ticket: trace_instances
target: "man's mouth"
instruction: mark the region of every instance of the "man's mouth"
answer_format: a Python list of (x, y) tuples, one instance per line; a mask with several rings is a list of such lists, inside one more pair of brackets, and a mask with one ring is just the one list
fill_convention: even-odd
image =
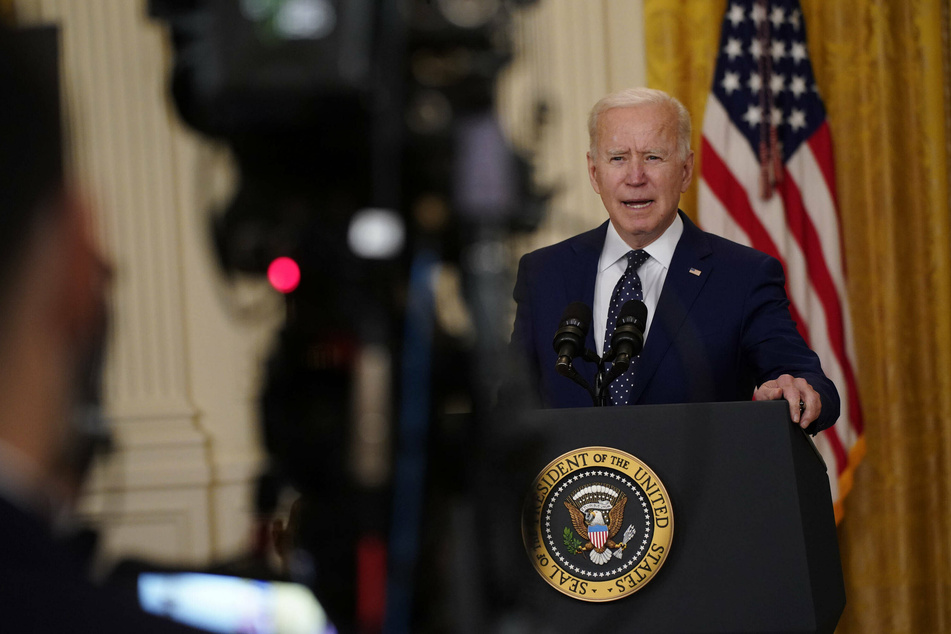
[(643, 209), (651, 205), (655, 201), (651, 200), (627, 200), (622, 202), (627, 208), (638, 210)]

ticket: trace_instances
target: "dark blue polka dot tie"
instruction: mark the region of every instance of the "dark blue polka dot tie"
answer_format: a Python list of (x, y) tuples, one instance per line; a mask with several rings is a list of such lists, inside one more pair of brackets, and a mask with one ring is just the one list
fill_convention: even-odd
[[(643, 300), (643, 291), (640, 279), (637, 273), (638, 268), (650, 258), (649, 254), (643, 250), (631, 250), (626, 255), (628, 264), (624, 273), (618, 281), (613, 292), (608, 314), (604, 344), (605, 354), (609, 351), (612, 337), (621, 308), (628, 300)], [(632, 359), (631, 364), (627, 371), (615, 379), (609, 386), (609, 404), (614, 405), (626, 405), (629, 401), (630, 393), (633, 383), (634, 369), (636, 359)]]

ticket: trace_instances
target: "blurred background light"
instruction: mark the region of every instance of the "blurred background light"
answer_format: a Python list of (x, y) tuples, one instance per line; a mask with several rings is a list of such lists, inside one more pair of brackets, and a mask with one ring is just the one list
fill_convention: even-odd
[(282, 293), (286, 294), (295, 290), (299, 285), (301, 278), (301, 274), (299, 266), (292, 258), (283, 256), (274, 259), (268, 267), (267, 276), (270, 283), (275, 289)]
[(395, 257), (402, 249), (405, 242), (405, 227), (403, 219), (393, 210), (368, 208), (358, 211), (351, 220), (348, 233), (348, 243), (352, 252), (360, 257), (368, 259), (387, 259)]

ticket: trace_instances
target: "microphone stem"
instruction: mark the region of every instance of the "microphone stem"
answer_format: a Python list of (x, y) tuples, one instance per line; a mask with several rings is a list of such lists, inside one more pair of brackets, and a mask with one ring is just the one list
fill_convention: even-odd
[(556, 364), (556, 369), (558, 373), (570, 379), (585, 389), (591, 396), (593, 401), (597, 406), (597, 399), (595, 390), (590, 385), (577, 371), (570, 362), (566, 364)]
[(608, 398), (607, 387), (610, 383), (610, 380), (606, 380), (604, 359), (600, 359), (598, 362), (598, 369), (595, 382), (596, 386), (596, 391), (595, 406), (608, 406)]

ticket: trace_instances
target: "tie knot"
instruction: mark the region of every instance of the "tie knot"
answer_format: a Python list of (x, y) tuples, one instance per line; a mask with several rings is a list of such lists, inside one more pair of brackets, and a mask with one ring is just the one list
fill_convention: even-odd
[(629, 251), (626, 255), (628, 262), (628, 269), (635, 271), (649, 259), (649, 254), (643, 249)]

